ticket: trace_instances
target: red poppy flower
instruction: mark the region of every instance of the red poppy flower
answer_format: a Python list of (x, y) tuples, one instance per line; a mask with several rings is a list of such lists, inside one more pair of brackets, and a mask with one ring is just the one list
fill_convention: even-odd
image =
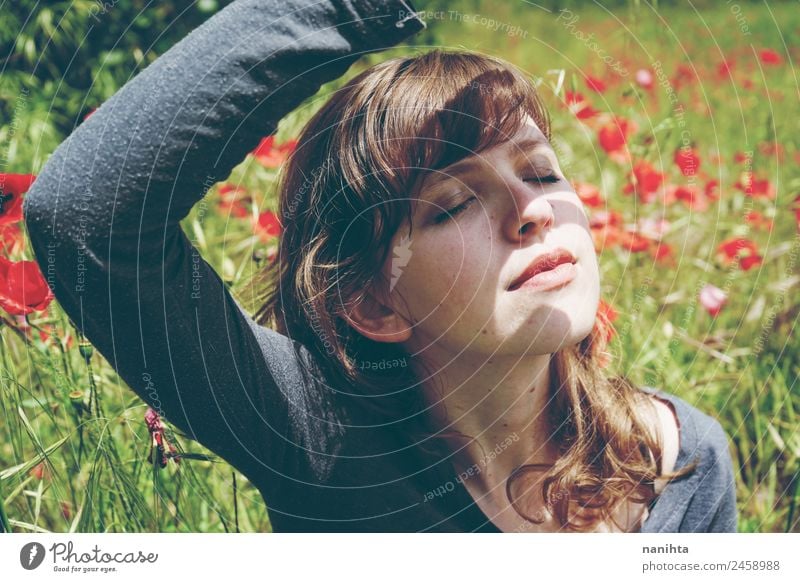
[(282, 226), (277, 216), (274, 212), (268, 210), (261, 213), (260, 214), (254, 226), (254, 231), (263, 238), (268, 240), (275, 237), (279, 236), (282, 230)]
[(277, 168), (284, 162), (295, 149), (297, 144), (297, 140), (289, 140), (281, 144), (276, 144), (273, 136), (268, 136), (261, 141), (252, 154), (263, 166), (270, 168)]
[(754, 267), (759, 265), (763, 262), (763, 258), (759, 255), (751, 255), (753, 256), (742, 257), (739, 261), (739, 265), (742, 270), (747, 271)]
[(719, 181), (713, 179), (708, 181), (705, 185), (704, 190), (705, 196), (710, 200), (719, 200)]
[(672, 247), (663, 241), (659, 242), (657, 241), (650, 247), (650, 254), (658, 263), (670, 265), (674, 266), (676, 264)]
[(50, 480), (51, 478), (50, 470), (46, 466), (45, 462), (40, 462), (31, 469), (28, 474), (35, 479), (40, 481), (45, 479)]
[(750, 158), (750, 156), (744, 152), (737, 151), (734, 155), (734, 162), (737, 163), (743, 163), (747, 162)]
[(605, 83), (602, 79), (587, 75), (585, 79), (586, 86), (591, 90), (596, 92), (601, 93), (605, 92), (607, 88)]
[(778, 65), (782, 64), (783, 60), (781, 56), (777, 51), (770, 49), (764, 49), (760, 51), (759, 56), (762, 63), (766, 65)]
[(593, 208), (598, 208), (604, 206), (604, 200), (598, 188), (592, 184), (579, 182), (574, 184), (575, 192), (586, 206)]
[(675, 152), (674, 161), (684, 176), (692, 176), (696, 174), (700, 164), (700, 158), (697, 152), (694, 148), (680, 148)]
[(792, 207), (795, 213), (796, 223), (800, 232), (800, 194), (795, 197), (793, 202)]
[(725, 59), (719, 64), (717, 68), (717, 72), (720, 77), (728, 77), (732, 76), (733, 69), (735, 65), (735, 59)]
[(630, 134), (635, 131), (635, 127), (633, 123), (623, 118), (615, 117), (612, 121), (600, 128), (598, 132), (598, 140), (601, 146), (607, 153), (616, 152), (623, 149), (627, 144), (627, 140)]
[(676, 91), (680, 89), (684, 85), (695, 82), (697, 78), (693, 69), (688, 64), (679, 64), (676, 68), (675, 74), (672, 79), (672, 83)]
[(630, 181), (622, 191), (626, 194), (636, 193), (642, 201), (646, 203), (651, 201), (655, 198), (655, 194), (661, 186), (664, 179), (664, 175), (656, 170), (650, 163), (644, 160), (640, 160), (634, 166), (630, 176)]
[(66, 520), (70, 520), (72, 517), (72, 507), (70, 503), (63, 500), (60, 504), (60, 508), (61, 514)]
[(42, 275), (37, 263), (33, 261), (27, 261), (11, 262), (0, 255), (0, 306), (11, 315), (24, 315), (32, 312), (45, 310), (54, 297)]
[(776, 191), (774, 187), (768, 179), (759, 179), (754, 177), (752, 172), (744, 172), (738, 182), (733, 186), (750, 196), (756, 198), (766, 198), (774, 201), (776, 195)]
[(770, 142), (763, 142), (759, 143), (759, 149), (762, 154), (766, 156), (772, 156), (776, 157), (779, 161), (783, 161), (785, 157), (785, 150), (782, 144), (776, 141)]
[(570, 91), (566, 91), (565, 96), (565, 102), (569, 110), (580, 120), (585, 120), (596, 116), (599, 112), (592, 107), (582, 94)]
[(757, 211), (750, 211), (745, 216), (745, 222), (757, 229), (763, 229), (768, 231), (772, 230), (774, 224), (772, 220), (766, 217), (761, 213)]
[(36, 176), (28, 174), (4, 174), (0, 173), (0, 225), (14, 223), (19, 221), (23, 218), (22, 211), (22, 206), (23, 194), (29, 190), (31, 184), (35, 181)]
[(645, 236), (637, 232), (626, 232), (624, 238), (621, 243), (621, 247), (633, 253), (645, 252), (649, 250), (653, 241)]
[(624, 222), (622, 217), (617, 211), (597, 211), (590, 218), (590, 224), (591, 232), (596, 252), (599, 253), (607, 246), (613, 246), (619, 243), (622, 239), (624, 235), (622, 228)]
[(701, 212), (705, 211), (709, 205), (707, 200), (698, 187), (693, 185), (680, 185), (682, 186), (670, 187), (670, 193), (671, 197), (682, 202), (683, 203), (693, 210)]
[(593, 213), (590, 219), (590, 224), (592, 227), (599, 226), (607, 226), (622, 227), (624, 224), (624, 219), (620, 213), (614, 210), (608, 211), (600, 211)]
[(717, 254), (721, 261), (726, 264), (730, 264), (737, 261), (741, 269), (746, 271), (762, 263), (763, 257), (760, 256), (756, 243), (748, 239), (737, 237), (724, 240), (718, 247)]
[(253, 200), (245, 189), (225, 183), (220, 185), (218, 189), (219, 197), (219, 208), (222, 212), (230, 214), (238, 218), (245, 218), (249, 213), (247, 204)]
[[(57, 328), (50, 324), (42, 324), (38, 334), (41, 341), (46, 344), (50, 343), (51, 341), (55, 342), (59, 342), (60, 340), (56, 334)], [(69, 350), (74, 344), (73, 335), (67, 332), (65, 336), (66, 338), (66, 346)], [(26, 329), (24, 318), (20, 326), (27, 334), (31, 329), (28, 325)]]

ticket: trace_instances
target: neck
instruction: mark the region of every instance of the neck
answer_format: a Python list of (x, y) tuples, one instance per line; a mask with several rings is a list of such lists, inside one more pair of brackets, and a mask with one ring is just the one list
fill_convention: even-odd
[(515, 468), (523, 464), (555, 462), (555, 444), (549, 440), (550, 430), (547, 420), (550, 375), (549, 366), (551, 354), (504, 357), (493, 356), (483, 363), (472, 354), (459, 359), (442, 359), (448, 363), (423, 384), (423, 391), (434, 428), (445, 431), (456, 430), (468, 438), (449, 438), (448, 442), (454, 453), (453, 464), (459, 472), (476, 466), (479, 471), (470, 473), (470, 488), (496, 495), (504, 490), (505, 481)]

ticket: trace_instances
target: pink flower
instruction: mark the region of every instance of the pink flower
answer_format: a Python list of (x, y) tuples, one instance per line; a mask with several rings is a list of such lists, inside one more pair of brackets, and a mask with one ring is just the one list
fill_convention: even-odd
[(643, 88), (648, 90), (653, 88), (654, 80), (652, 73), (646, 69), (638, 69), (635, 75), (635, 79), (637, 83)]
[(656, 219), (649, 218), (639, 219), (638, 226), (638, 231), (645, 236), (654, 240), (660, 241), (670, 228), (670, 224), (668, 220), (662, 218)]
[(715, 286), (710, 284), (706, 284), (699, 293), (699, 300), (701, 304), (711, 316), (716, 317), (727, 301), (727, 296), (722, 290)]

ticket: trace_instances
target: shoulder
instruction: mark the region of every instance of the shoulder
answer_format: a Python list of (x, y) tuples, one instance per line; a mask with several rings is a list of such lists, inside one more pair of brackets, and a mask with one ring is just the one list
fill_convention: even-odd
[(703, 412), (676, 395), (661, 391), (651, 387), (645, 387), (641, 390), (650, 394), (653, 400), (668, 406), (673, 410), (679, 431), (680, 439), (679, 456), (693, 457), (699, 454), (704, 457), (708, 456), (729, 455), (728, 437), (718, 420)]
[[(670, 402), (651, 394), (646, 401), (653, 406), (642, 404), (641, 411), (647, 422), (647, 426), (650, 430), (652, 437), (662, 445), (662, 462), (659, 470), (659, 474), (669, 473), (675, 469), (680, 449), (680, 423), (674, 405)], [(661, 493), (666, 484), (663, 480), (656, 480), (655, 489), (657, 494)]]
[(718, 420), (699, 410), (678, 396), (649, 387), (644, 387), (643, 391), (649, 394), (656, 407), (658, 420), (657, 426), (665, 436), (666, 444), (664, 457), (667, 465), (672, 460), (672, 469), (679, 469), (696, 460), (698, 464), (696, 471), (702, 474), (706, 483), (715, 477), (726, 480), (731, 480), (733, 471), (728, 436)]

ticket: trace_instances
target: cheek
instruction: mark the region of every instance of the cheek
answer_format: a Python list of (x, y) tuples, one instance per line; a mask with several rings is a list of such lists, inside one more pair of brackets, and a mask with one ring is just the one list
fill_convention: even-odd
[(464, 231), (459, 232), (458, 228), (450, 228), (451, 232), (421, 240), (412, 248), (410, 259), (398, 281), (398, 286), (416, 320), (429, 318), (452, 321), (463, 316), (468, 304), (470, 311), (481, 303), (481, 289), (494, 285), (489, 268), (488, 254), (491, 246), (487, 240), (485, 244), (474, 244)]

